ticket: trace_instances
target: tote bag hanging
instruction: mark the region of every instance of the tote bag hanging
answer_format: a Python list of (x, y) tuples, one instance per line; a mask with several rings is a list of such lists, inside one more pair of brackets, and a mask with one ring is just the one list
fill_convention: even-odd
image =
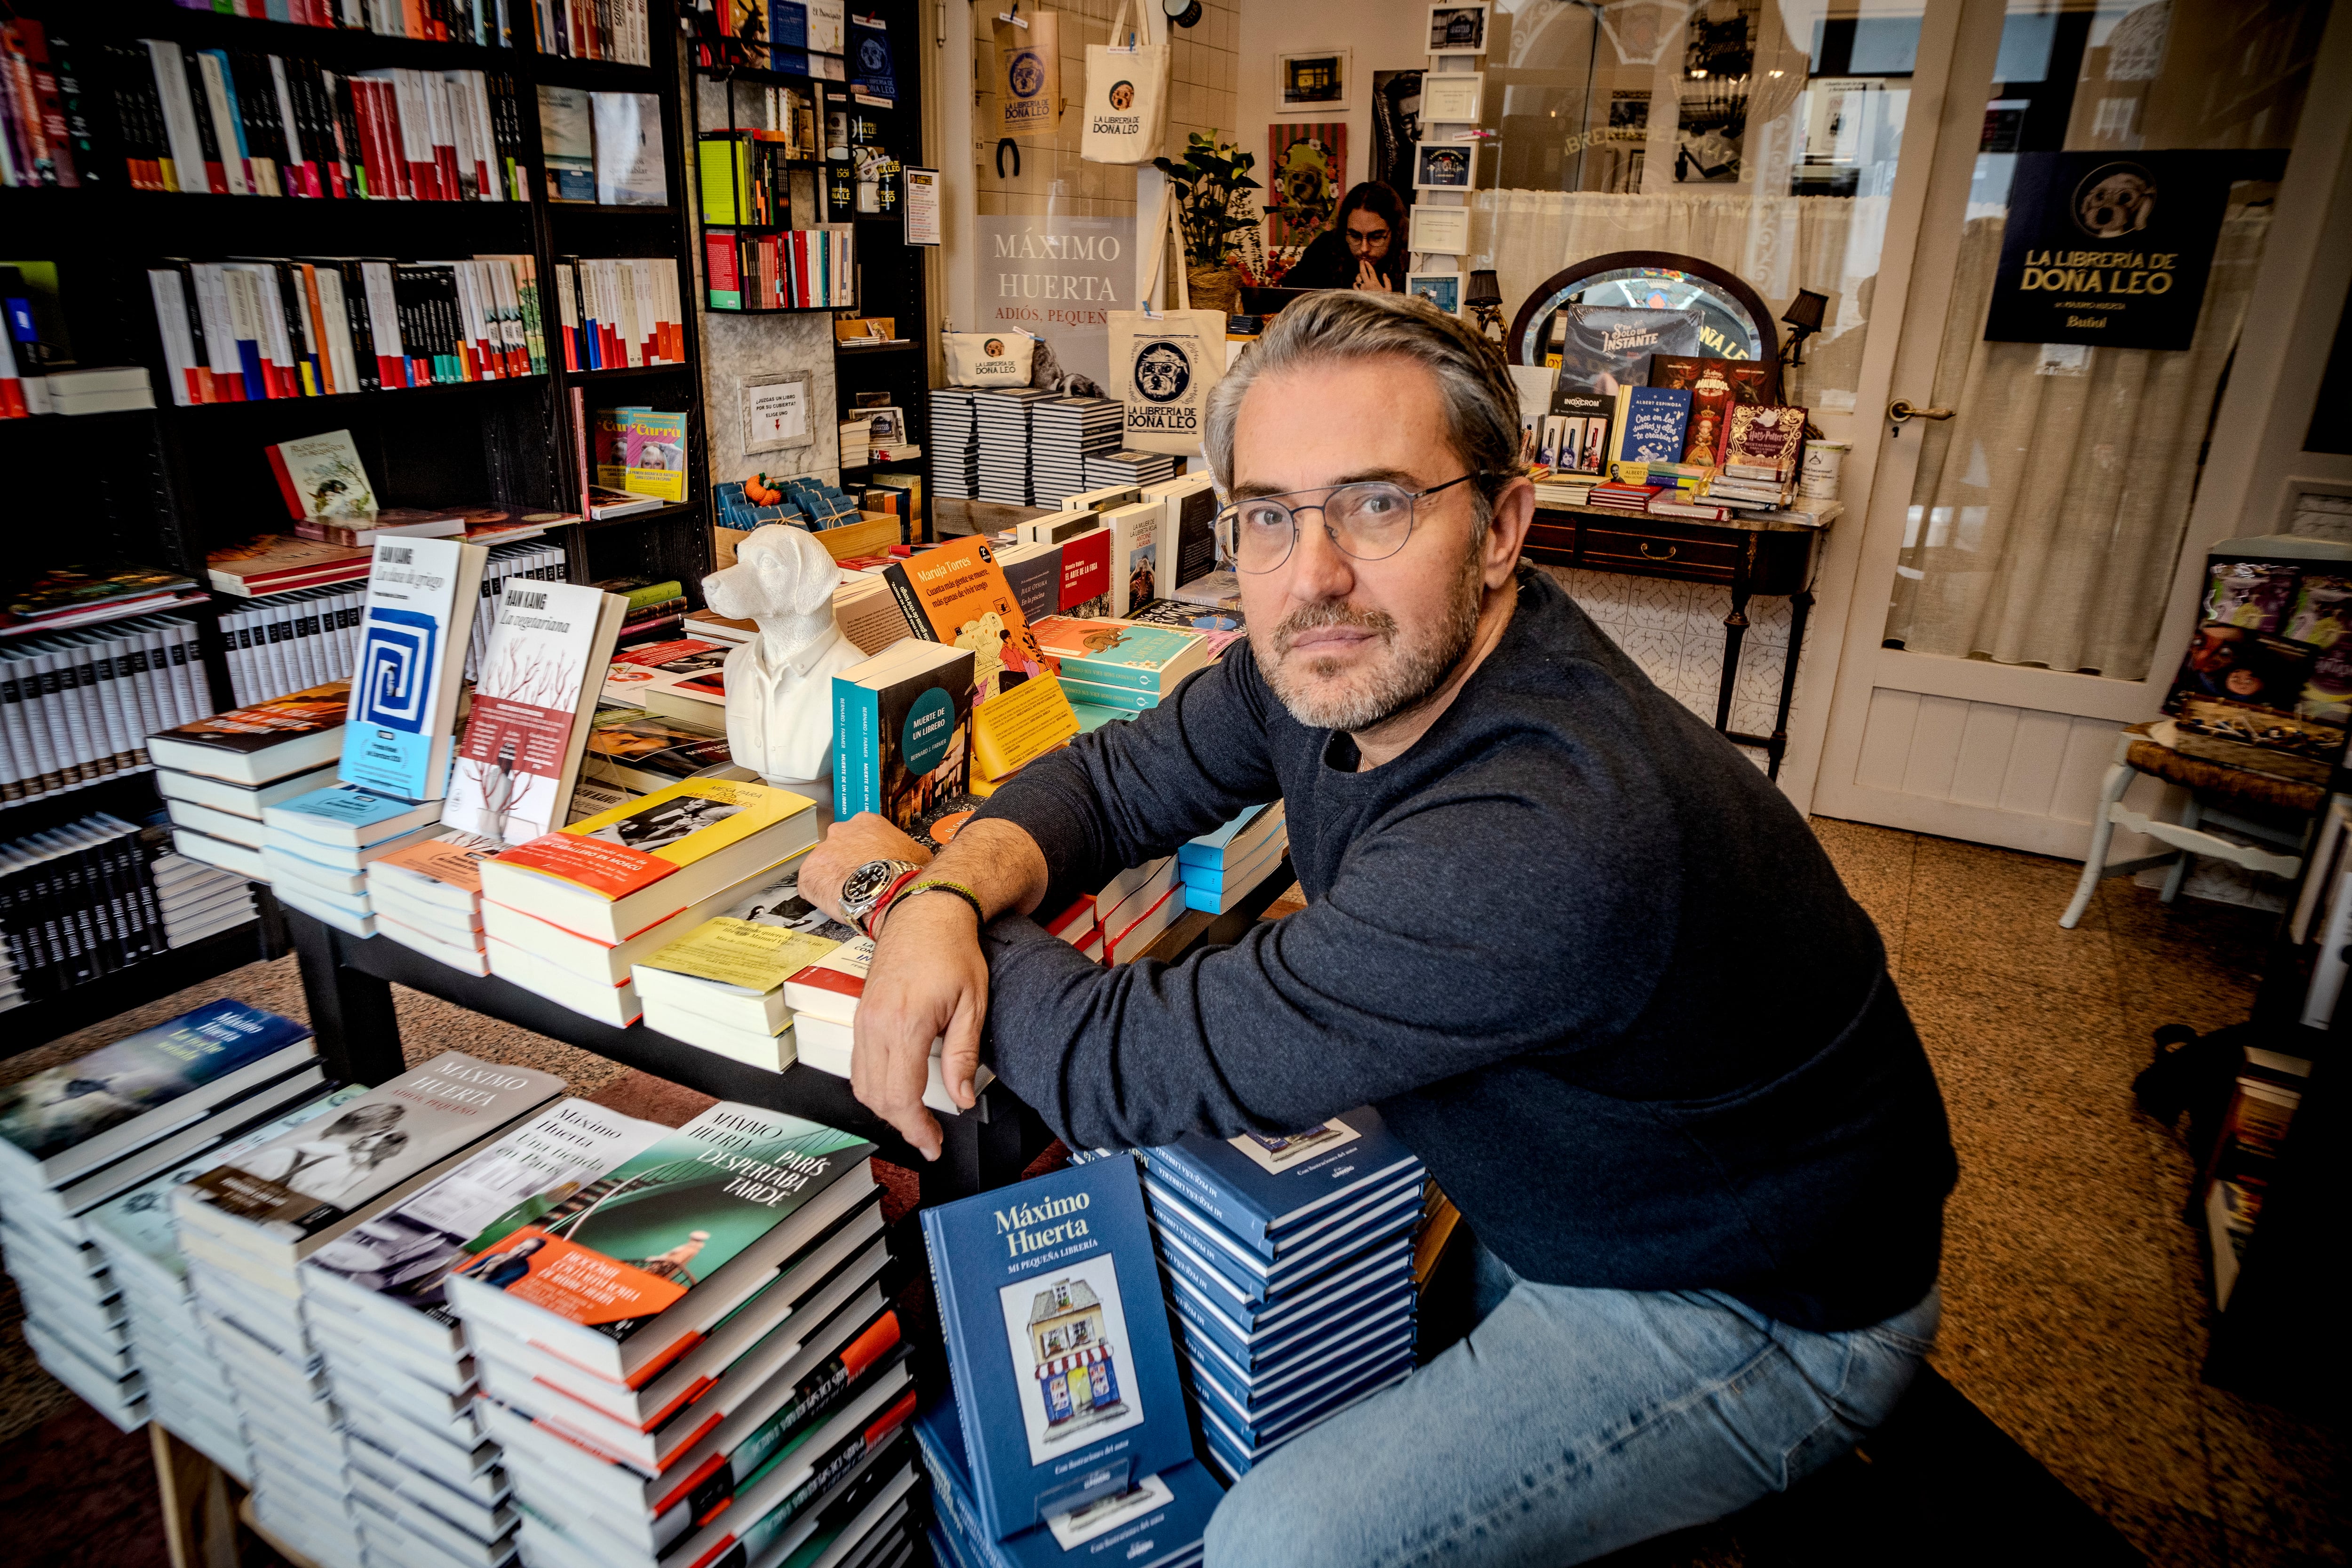
[(1014, 330), (994, 332), (941, 332), (950, 386), (1022, 389), (1030, 385), (1036, 339), (1024, 331)]
[[(1223, 374), (1226, 359), (1226, 316), (1221, 311), (1190, 310), (1189, 284), (1181, 267), (1175, 275), (1181, 308), (1160, 314), (1146, 310), (1108, 312), (1111, 393), (1124, 406), (1124, 443), (1130, 448), (1190, 456), (1203, 449), (1207, 400)], [(1139, 296), (1149, 303), (1167, 249), (1167, 226), (1173, 204), (1163, 204), (1152, 269)]]
[(1058, 36), (1059, 13), (1045, 11), (1022, 12), (1016, 5), (1008, 15), (1020, 19), (1013, 22), (1001, 14), (993, 28), (997, 64), (992, 86), (998, 101), (996, 135), (1000, 138), (1023, 138), (1051, 133), (1058, 125), (1062, 100), (1061, 66)]
[(1170, 45), (1143, 42), (1139, 28), (1140, 16), (1130, 19), (1129, 0), (1122, 0), (1111, 21), (1109, 44), (1087, 47), (1081, 157), (1102, 164), (1142, 164), (1159, 153), (1163, 137), (1171, 65)]

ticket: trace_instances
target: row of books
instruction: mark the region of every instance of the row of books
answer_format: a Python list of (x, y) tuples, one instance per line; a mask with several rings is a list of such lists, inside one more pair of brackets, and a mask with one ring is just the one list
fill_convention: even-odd
[(706, 302), (714, 310), (757, 310), (855, 307), (856, 300), (856, 270), (854, 232), (845, 226), (756, 233), (741, 229), (709, 227), (705, 230)]
[(530, 0), (530, 20), (540, 54), (634, 65), (649, 65), (648, 12), (644, 0), (609, 0), (604, 5), (586, 0)]
[(667, 205), (669, 202), (662, 117), (656, 94), (589, 90), (541, 83), (539, 89), (541, 153), (548, 202), (619, 205)]
[(526, 254), (424, 264), (354, 258), (285, 258), (213, 262), (173, 260), (147, 274), (173, 398), (178, 406), (383, 391), (545, 374), (547, 362), (534, 258)]
[(100, 814), (63, 826), (0, 844), (0, 935), (5, 935), (5, 956), (0, 956), (0, 1008), (70, 990), (169, 950), (204, 940), (251, 919), (251, 898), (246, 883), (170, 852), (164, 833)]
[(144, 738), (157, 731), (200, 716), (212, 709), (194, 621), (181, 616), (153, 616), (72, 631), (14, 638), (0, 646), (0, 800), (33, 800), (149, 764)]
[(319, 27), (370, 31), (382, 36), (499, 47), (513, 47), (507, 0), (175, 0), (182, 7)]
[(12, 16), (0, 20), (0, 187), (80, 185), (82, 169), (77, 152), (88, 156), (86, 138), (79, 150), (67, 116), (64, 93), (42, 23), (32, 19)]
[[(1234, 1480), (1286, 1441), (1407, 1375), (1415, 1355), (1414, 1232), (1423, 1220), (1424, 1168), (1366, 1106), (1290, 1135), (1216, 1141), (1194, 1135), (1142, 1153), (1143, 1183), (1178, 1352), (1212, 1465)], [(1122, 1159), (1106, 1150), (1074, 1153), (1079, 1165)]]
[(109, 50), (110, 96), (133, 189), (225, 195), (462, 201), (525, 201), (523, 123), (512, 77), (476, 70), (435, 71), (391, 68), (341, 74), (306, 58), (241, 50), (186, 49), (167, 39)]
[(574, 257), (555, 263), (560, 343), (564, 370), (582, 371), (684, 363), (683, 310), (676, 262), (671, 258), (583, 258)]

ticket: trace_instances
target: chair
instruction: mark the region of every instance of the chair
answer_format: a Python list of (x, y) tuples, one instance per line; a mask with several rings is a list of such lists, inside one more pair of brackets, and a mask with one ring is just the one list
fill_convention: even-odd
[[(2101, 879), (2171, 863), (2159, 898), (2167, 904), (2173, 903), (2198, 856), (2222, 860), (2246, 869), (2292, 879), (2302, 868), (2302, 850), (2326, 793), (2322, 786), (2246, 771), (2179, 752), (2153, 740), (2149, 724), (2129, 726), (2118, 736), (2113, 763), (2106, 773), (2084, 868), (2072, 900), (2059, 922), (2065, 930), (2076, 927)], [(2179, 823), (2167, 822), (2126, 807), (2121, 802), (2134, 779), (2143, 773), (2188, 790), (2190, 797)], [(2170, 852), (2111, 865), (2105, 860), (2114, 831), (2119, 825), (2170, 847)], [(2261, 842), (2250, 845), (2209, 830), (2217, 826)], [(2292, 815), (2303, 820), (2294, 829), (2280, 826), (2280, 817)], [(2241, 815), (2248, 810), (2268, 816), (2267, 822)]]

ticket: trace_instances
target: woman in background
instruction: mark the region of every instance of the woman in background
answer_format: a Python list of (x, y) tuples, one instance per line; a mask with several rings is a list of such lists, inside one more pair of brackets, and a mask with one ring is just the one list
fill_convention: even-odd
[(1405, 271), (1407, 224), (1405, 205), (1396, 192), (1383, 182), (1362, 182), (1350, 190), (1341, 203), (1333, 227), (1311, 242), (1299, 260), (1281, 279), (1282, 287), (1298, 289), (1362, 289), (1374, 291), (1402, 292)]

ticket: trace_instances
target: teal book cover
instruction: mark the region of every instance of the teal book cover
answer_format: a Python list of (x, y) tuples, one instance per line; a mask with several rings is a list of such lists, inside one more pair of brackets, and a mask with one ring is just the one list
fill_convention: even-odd
[(413, 813), (417, 807), (409, 801), (389, 798), (350, 784), (327, 786), (282, 803), (277, 809), (292, 814), (313, 816), (344, 826), (362, 827)]

